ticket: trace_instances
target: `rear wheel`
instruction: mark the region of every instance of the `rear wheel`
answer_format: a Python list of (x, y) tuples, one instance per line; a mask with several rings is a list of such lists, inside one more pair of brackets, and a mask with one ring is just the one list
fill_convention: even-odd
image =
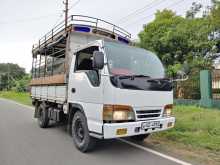
[(79, 111), (75, 113), (72, 122), (72, 134), (74, 143), (77, 148), (82, 152), (86, 152), (92, 150), (94, 148), (96, 141), (96, 139), (90, 136), (89, 133), (88, 127), (87, 125), (87, 121), (85, 115), (81, 112)]
[(138, 135), (130, 137), (131, 139), (135, 141), (140, 142), (144, 141), (144, 139), (146, 139), (149, 135), (150, 134), (145, 134), (143, 135)]
[(38, 123), (41, 128), (45, 128), (48, 127), (49, 123), (48, 110), (45, 104), (40, 104), (42, 105), (38, 106)]

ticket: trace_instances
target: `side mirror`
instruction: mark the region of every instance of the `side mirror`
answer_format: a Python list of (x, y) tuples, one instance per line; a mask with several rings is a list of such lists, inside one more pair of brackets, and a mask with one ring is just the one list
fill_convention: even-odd
[(184, 71), (180, 70), (177, 72), (177, 75), (175, 79), (172, 81), (186, 81), (188, 78), (188, 76)]
[(98, 51), (94, 51), (93, 54), (93, 68), (96, 69), (100, 70), (103, 69), (104, 65), (104, 56), (103, 52)]

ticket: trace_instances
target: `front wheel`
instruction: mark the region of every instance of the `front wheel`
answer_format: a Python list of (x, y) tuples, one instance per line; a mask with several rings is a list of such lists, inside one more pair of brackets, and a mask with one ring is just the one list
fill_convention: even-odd
[(149, 136), (149, 134), (144, 134), (142, 135), (131, 136), (130, 138), (135, 141), (140, 142), (145, 141), (143, 140)]
[(87, 125), (87, 121), (85, 115), (81, 112), (79, 111), (75, 113), (72, 122), (72, 134), (74, 143), (77, 148), (82, 152), (86, 152), (92, 150), (94, 148), (96, 141), (96, 139), (90, 136), (89, 133), (88, 127)]

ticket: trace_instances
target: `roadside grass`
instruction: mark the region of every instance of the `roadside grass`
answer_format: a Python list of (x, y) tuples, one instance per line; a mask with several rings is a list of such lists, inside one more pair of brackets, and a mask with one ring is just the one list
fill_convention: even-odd
[(198, 147), (208, 149), (214, 151), (220, 152), (220, 111), (218, 110), (210, 109), (206, 109), (193, 106), (176, 106), (174, 110), (174, 115), (176, 118), (176, 124), (174, 128), (168, 131), (157, 133), (152, 136), (154, 136), (158, 138), (164, 138), (171, 141), (183, 143), (187, 145), (191, 145), (193, 147)]
[(0, 91), (0, 98), (3, 98), (13, 100), (22, 104), (29, 105), (31, 105), (31, 101), (30, 94), (28, 93), (20, 93), (13, 91)]
[(220, 110), (202, 108), (194, 106), (184, 106), (176, 105), (173, 112), (176, 119), (176, 124), (174, 128), (170, 130), (153, 134), (150, 138), (145, 141), (152, 146), (156, 144), (161, 147), (172, 152), (176, 150), (175, 154), (184, 155), (184, 154), (189, 157), (194, 154), (201, 160), (207, 161), (206, 164), (209, 164), (210, 161), (216, 161), (210, 164), (216, 164), (220, 163), (220, 156), (219, 158), (220, 152)]

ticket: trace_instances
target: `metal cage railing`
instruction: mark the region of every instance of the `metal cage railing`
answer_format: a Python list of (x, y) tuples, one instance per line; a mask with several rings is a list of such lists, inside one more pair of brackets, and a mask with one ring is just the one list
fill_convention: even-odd
[(67, 24), (67, 29), (65, 29), (65, 21), (63, 21), (56, 25), (52, 30), (47, 33), (41, 38), (39, 39), (38, 43), (33, 45), (33, 49), (39, 48), (43, 45), (49, 40), (53, 41), (55, 36), (61, 32), (63, 32), (63, 33), (72, 25), (78, 25), (89, 26), (94, 28), (98, 30), (101, 30), (106, 31), (110, 33), (118, 35), (122, 37), (130, 39), (131, 38), (131, 34), (122, 28), (111, 23), (101, 19), (88, 16), (78, 15), (70, 15), (72, 16), (68, 17)]

